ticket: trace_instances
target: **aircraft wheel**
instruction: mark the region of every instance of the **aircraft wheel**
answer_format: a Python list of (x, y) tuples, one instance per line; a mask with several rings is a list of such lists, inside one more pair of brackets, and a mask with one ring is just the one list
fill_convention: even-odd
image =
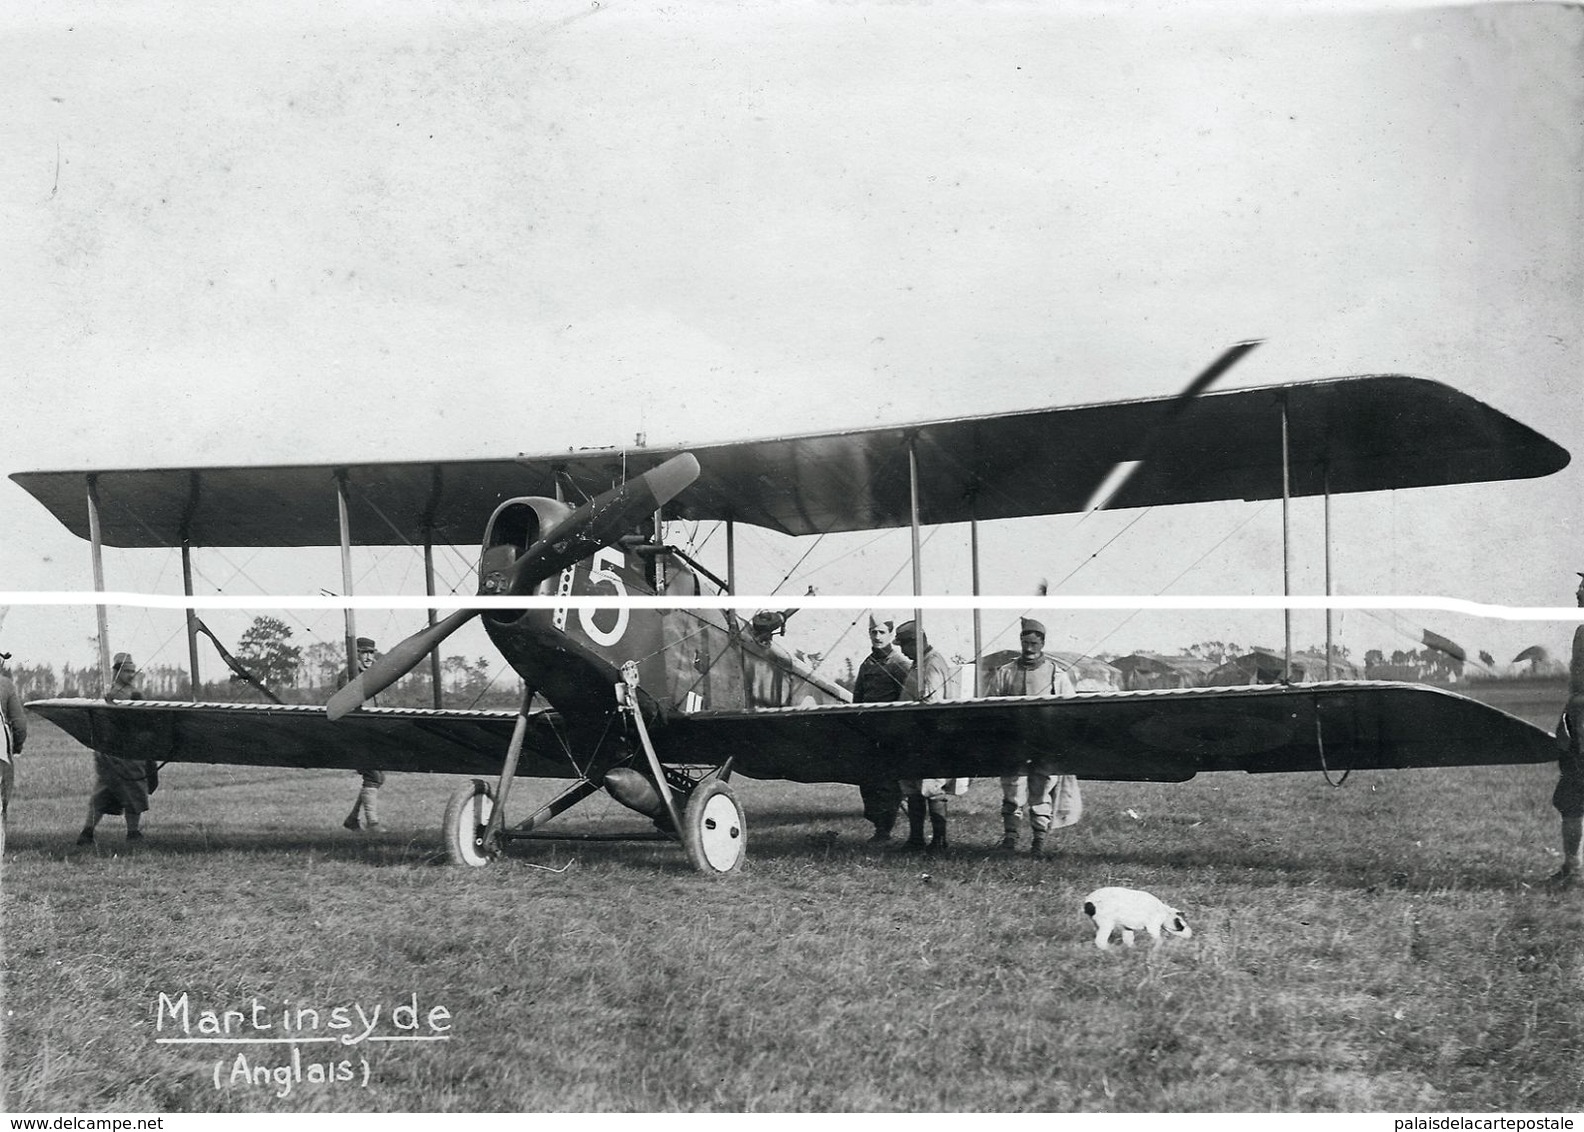
[(448, 861), (452, 864), (474, 867), (487, 866), (498, 854), (496, 847), (485, 844), (483, 835), (495, 805), (492, 789), (485, 781), (475, 779), (452, 794), (447, 804), (443, 821), (443, 827)]
[(689, 861), (698, 872), (719, 876), (740, 870), (746, 858), (747, 834), (744, 814), (729, 786), (718, 779), (710, 779), (692, 792), (682, 816), (682, 837)]

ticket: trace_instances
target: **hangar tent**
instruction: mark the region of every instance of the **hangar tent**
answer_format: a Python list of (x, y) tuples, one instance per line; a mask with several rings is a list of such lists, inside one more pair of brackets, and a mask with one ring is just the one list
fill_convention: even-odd
[(1168, 688), (1199, 687), (1205, 685), (1208, 675), (1216, 666), (1215, 662), (1203, 658), (1181, 655), (1167, 655), (1139, 652), (1115, 659), (1110, 663), (1121, 672), (1122, 688), (1129, 691)]
[[(1256, 648), (1213, 669), (1206, 678), (1205, 686), (1231, 686), (1281, 683), (1286, 661), (1280, 651)], [(1292, 681), (1297, 684), (1327, 680), (1325, 656), (1314, 652), (1293, 652), (1292, 657)], [(1357, 666), (1338, 658), (1332, 658), (1330, 679), (1357, 679), (1361, 676)]]

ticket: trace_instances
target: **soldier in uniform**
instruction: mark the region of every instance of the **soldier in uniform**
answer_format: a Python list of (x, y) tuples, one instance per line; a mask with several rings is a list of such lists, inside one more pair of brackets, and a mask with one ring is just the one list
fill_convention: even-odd
[[(14, 779), (13, 760), (20, 754), (27, 735), (27, 722), (21, 699), (14, 682), (0, 670), (0, 823), (4, 820)], [(10, 660), (10, 654), (0, 652), (0, 661)]]
[[(376, 833), (380, 828), (377, 812), (378, 791), (385, 781), (385, 772), (377, 769), (365, 769), (360, 771), (361, 781), (359, 792), (350, 813), (343, 822), (344, 828), (355, 831), (360, 828), (360, 816), (363, 828)], [(373, 664), (377, 654), (377, 643), (369, 637), (358, 637), (356, 641), (358, 671), (365, 671)], [(350, 680), (350, 675), (343, 675), (339, 686), (345, 686)], [(370, 703), (377, 704), (377, 699), (370, 699)]]
[[(1574, 630), (1570, 668), (1569, 695), (1559, 727), (1558, 741), (1562, 748), (1559, 758), (1559, 779), (1551, 800), (1561, 817), (1563, 859), (1561, 869), (1551, 878), (1554, 883), (1569, 885), (1576, 884), (1584, 873), (1584, 624)], [(1576, 603), (1584, 608), (1584, 573), (1579, 573), (1580, 583), (1576, 592)]]
[[(891, 619), (878, 620), (871, 615), (869, 621), (870, 655), (863, 660), (857, 672), (853, 689), (853, 702), (858, 703), (892, 702), (904, 699), (902, 690), (911, 668), (909, 660), (895, 647), (895, 624)], [(902, 797), (901, 789), (896, 779), (890, 776), (860, 785), (864, 818), (874, 825), (871, 841), (882, 842), (890, 840)], [(877, 748), (876, 757), (883, 762), (888, 753)]]
[[(1069, 807), (1080, 807), (1076, 777), (1050, 773), (1055, 767), (1043, 759), (1027, 773), (1002, 777), (1002, 810), (1004, 834), (1000, 847), (1008, 851), (1016, 851), (1025, 808), (1031, 825), (1031, 854), (1040, 855), (1054, 818), (1058, 796), (1071, 800)], [(1043, 653), (1046, 636), (1045, 626), (1035, 619), (1021, 618), (1020, 656), (998, 668), (988, 691), (991, 696), (1053, 695), (1063, 698), (1075, 697), (1077, 689), (1065, 668)], [(1068, 810), (1061, 825), (1077, 821), (1076, 810)]]
[[(95, 841), (95, 828), (102, 815), (125, 815), (128, 841), (142, 839), (141, 814), (149, 809), (149, 795), (158, 787), (158, 768), (152, 760), (126, 759), (95, 750), (94, 754), (96, 778), (95, 790), (89, 802), (87, 819), (78, 839), (79, 846)], [(112, 668), (112, 684), (105, 696), (107, 702), (141, 700), (144, 696), (135, 686), (138, 669), (129, 654), (122, 652), (115, 655)]]
[[(923, 832), (926, 813), (931, 826), (931, 838), (927, 847), (932, 853), (948, 850), (947, 831), (948, 800), (951, 795), (965, 791), (967, 779), (909, 779), (898, 783), (907, 803), (910, 830), (905, 849), (910, 850), (926, 849)], [(920, 651), (915, 623), (909, 620), (897, 628), (895, 638), (900, 649), (912, 664), (901, 691), (903, 701), (932, 702), (955, 699), (957, 695), (957, 674), (926, 638)]]

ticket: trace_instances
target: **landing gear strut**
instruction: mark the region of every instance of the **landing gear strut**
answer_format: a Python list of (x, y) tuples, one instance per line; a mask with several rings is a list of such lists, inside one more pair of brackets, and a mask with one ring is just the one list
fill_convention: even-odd
[[(615, 687), (618, 710), (629, 717), (649, 772), (645, 777), (627, 769), (627, 780), (647, 791), (646, 781), (658, 792), (648, 794), (655, 807), (638, 806), (666, 832), (643, 835), (587, 835), (579, 839), (681, 840), (690, 864), (702, 874), (719, 877), (740, 871), (746, 859), (747, 833), (744, 813), (729, 784), (731, 760), (700, 779), (686, 768), (663, 766), (653, 746), (637, 695), (637, 667), (624, 666), (624, 680)], [(524, 741), (532, 692), (526, 692), (518, 714), (497, 787), (479, 778), (459, 788), (448, 801), (443, 826), (447, 857), (452, 864), (481, 868), (500, 856), (507, 841), (543, 838), (533, 830), (604, 787), (603, 775), (582, 778), (515, 828), (504, 827), (505, 807)], [(633, 800), (622, 792), (611, 786), (612, 796), (628, 805)]]

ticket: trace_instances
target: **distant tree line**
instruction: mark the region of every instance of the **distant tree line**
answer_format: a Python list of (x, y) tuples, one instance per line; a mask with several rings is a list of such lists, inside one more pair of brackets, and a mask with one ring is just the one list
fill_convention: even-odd
[(1431, 682), (1453, 681), (1464, 677), (1465, 660), (1437, 649), (1425, 648), (1407, 650), (1397, 649), (1388, 654), (1379, 649), (1368, 650), (1365, 655), (1365, 678), (1370, 679)]
[[(339, 687), (346, 671), (345, 646), (335, 641), (299, 646), (292, 643), (292, 629), (279, 619), (259, 616), (240, 638), (233, 655), (251, 675), (289, 703), (325, 703)], [(486, 657), (471, 660), (459, 654), (441, 659), (441, 687), (445, 707), (453, 708), (517, 707), (524, 687), (515, 672), (503, 666), (492, 681), (492, 664)], [(31, 665), (12, 662), (8, 671), (24, 700), (51, 698), (99, 698), (104, 691), (97, 659), (79, 666), (65, 664), (58, 673), (52, 664)], [(217, 702), (267, 702), (264, 694), (228, 669), (211, 649), (203, 660), (205, 675), (196, 699)], [(190, 674), (185, 665), (150, 663), (140, 665), (139, 688), (147, 699), (184, 701), (194, 699)], [(379, 706), (433, 707), (431, 667), (427, 661), (379, 695)]]
[[(1479, 651), (1477, 663), (1441, 646), (1391, 651), (1372, 649), (1364, 653), (1362, 677), (1366, 679), (1432, 683), (1450, 683), (1463, 680), (1551, 678), (1567, 676), (1567, 665), (1551, 658), (1543, 647), (1536, 645), (1522, 651), (1506, 666), (1499, 665), (1489, 651)], [(1236, 642), (1209, 640), (1191, 644), (1176, 654), (1222, 665), (1254, 650)], [(849, 691), (855, 686), (856, 663), (848, 656), (833, 680)], [(1346, 665), (1354, 663), (1351, 648), (1333, 643), (1330, 655)], [(1316, 642), (1294, 652), (1324, 657), (1325, 645)], [(1093, 659), (1109, 662), (1127, 656), (1127, 652), (1101, 651)], [(955, 664), (971, 665), (971, 656), (953, 656)]]
[[(346, 669), (344, 644), (322, 641), (303, 646), (292, 643), (292, 629), (277, 618), (258, 617), (239, 640), (234, 656), (256, 678), (289, 703), (325, 703), (340, 686)], [(1471, 678), (1566, 676), (1568, 666), (1550, 658), (1539, 645), (1525, 650), (1500, 672), (1489, 652), (1479, 652), (1479, 663), (1468, 662), (1445, 649), (1369, 650), (1363, 655), (1365, 679), (1446, 683)], [(516, 673), (484, 657), (450, 655), (441, 661), (442, 702), (449, 708), (510, 708), (518, 706), (524, 687)], [(147, 699), (264, 702), (266, 697), (242, 678), (226, 671), (225, 665), (211, 652), (204, 660), (206, 672), (215, 678), (203, 681), (195, 698), (186, 666), (157, 662), (141, 666), (140, 687)], [(53, 665), (12, 663), (8, 670), (24, 700), (51, 698), (98, 698), (104, 693), (97, 660), (81, 665), (65, 664), (58, 673)], [(430, 707), (434, 704), (430, 663), (425, 662), (378, 696), (381, 706)], [(1200, 641), (1183, 649), (1181, 654), (1221, 665), (1250, 651), (1236, 642)], [(857, 673), (853, 659), (845, 658), (834, 681), (851, 690)], [(1346, 646), (1333, 646), (1333, 657), (1350, 663), (1352, 654)], [(1126, 654), (1102, 652), (1095, 659), (1109, 661)], [(1302, 651), (1323, 656), (1324, 645), (1312, 645)], [(818, 654), (801, 654), (808, 663), (818, 663)]]

